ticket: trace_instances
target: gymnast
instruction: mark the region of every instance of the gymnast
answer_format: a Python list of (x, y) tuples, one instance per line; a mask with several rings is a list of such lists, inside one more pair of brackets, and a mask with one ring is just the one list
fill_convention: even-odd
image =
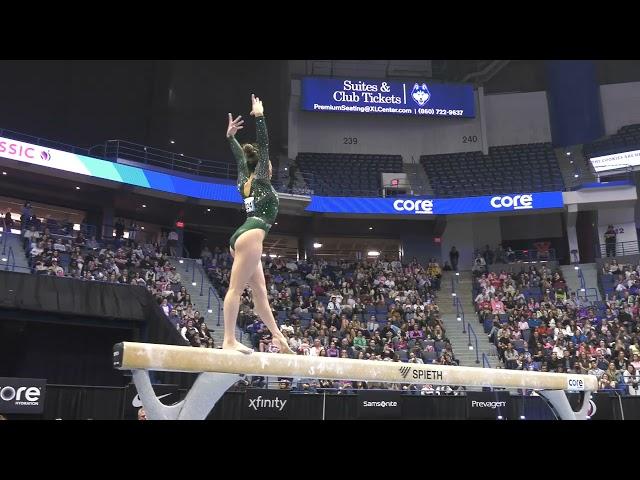
[(235, 331), (241, 295), (248, 284), (252, 291), (254, 311), (269, 329), (274, 339), (280, 346), (280, 353), (295, 354), (289, 347), (287, 339), (280, 330), (273, 316), (268, 300), (262, 264), (263, 241), (277, 217), (279, 202), (277, 193), (271, 184), (272, 168), (268, 151), (268, 137), (262, 101), (252, 93), (252, 109), (250, 114), (256, 118), (257, 143), (240, 145), (234, 136), (243, 126), (244, 121), (240, 115), (235, 120), (230, 112), (227, 136), (238, 165), (238, 178), (237, 185), (244, 202), (247, 219), (234, 233), (230, 239), (230, 252), (234, 260), (232, 267), (229, 288), (224, 300), (224, 332), (223, 349), (236, 350), (248, 354), (254, 351), (236, 340)]

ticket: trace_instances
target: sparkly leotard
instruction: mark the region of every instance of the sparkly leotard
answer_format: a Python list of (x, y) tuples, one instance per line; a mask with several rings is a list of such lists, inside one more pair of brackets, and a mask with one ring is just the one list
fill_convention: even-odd
[(249, 196), (244, 198), (244, 186), (250, 176), (245, 155), (242, 148), (234, 136), (229, 137), (230, 145), (238, 164), (238, 189), (244, 201), (244, 207), (247, 214), (247, 219), (241, 227), (236, 230), (230, 239), (230, 247), (235, 249), (235, 243), (238, 237), (248, 230), (259, 228), (268, 233), (277, 216), (279, 204), (277, 193), (271, 184), (269, 174), (268, 135), (264, 116), (256, 118), (257, 141), (258, 147), (258, 163), (255, 169), (255, 175), (252, 181)]

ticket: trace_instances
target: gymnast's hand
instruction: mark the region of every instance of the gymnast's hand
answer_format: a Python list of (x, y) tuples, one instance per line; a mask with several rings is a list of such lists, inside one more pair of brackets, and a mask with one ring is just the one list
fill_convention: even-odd
[(244, 124), (244, 120), (241, 120), (242, 116), (239, 116), (234, 120), (231, 113), (229, 113), (228, 116), (229, 122), (227, 132), (227, 137), (230, 137), (235, 135), (237, 131), (245, 127), (242, 126), (243, 122)]
[(250, 113), (250, 115), (257, 117), (260, 117), (264, 115), (264, 108), (261, 100), (253, 94), (251, 95), (252, 105), (252, 109)]

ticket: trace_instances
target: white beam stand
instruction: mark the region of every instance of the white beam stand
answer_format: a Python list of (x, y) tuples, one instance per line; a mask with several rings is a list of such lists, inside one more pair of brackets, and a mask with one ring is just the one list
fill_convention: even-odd
[(584, 391), (580, 408), (577, 412), (573, 410), (564, 391), (560, 390), (542, 390), (537, 393), (547, 400), (557, 415), (562, 420), (586, 420), (590, 418), (587, 415), (590, 403), (591, 395), (591, 391)]
[(164, 405), (156, 396), (150, 381), (148, 370), (132, 370), (133, 380), (143, 406), (148, 418), (152, 420), (202, 420), (206, 418), (217, 402), (230, 387), (242, 378), (237, 374), (229, 374), (204, 372), (199, 374), (184, 400), (170, 406)]

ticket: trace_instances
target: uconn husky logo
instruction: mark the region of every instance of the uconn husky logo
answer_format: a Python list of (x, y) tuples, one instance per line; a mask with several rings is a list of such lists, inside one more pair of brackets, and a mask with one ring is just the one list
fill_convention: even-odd
[(426, 84), (419, 85), (418, 83), (415, 83), (412, 90), (411, 94), (413, 99), (420, 107), (424, 106), (430, 99), (431, 95)]

